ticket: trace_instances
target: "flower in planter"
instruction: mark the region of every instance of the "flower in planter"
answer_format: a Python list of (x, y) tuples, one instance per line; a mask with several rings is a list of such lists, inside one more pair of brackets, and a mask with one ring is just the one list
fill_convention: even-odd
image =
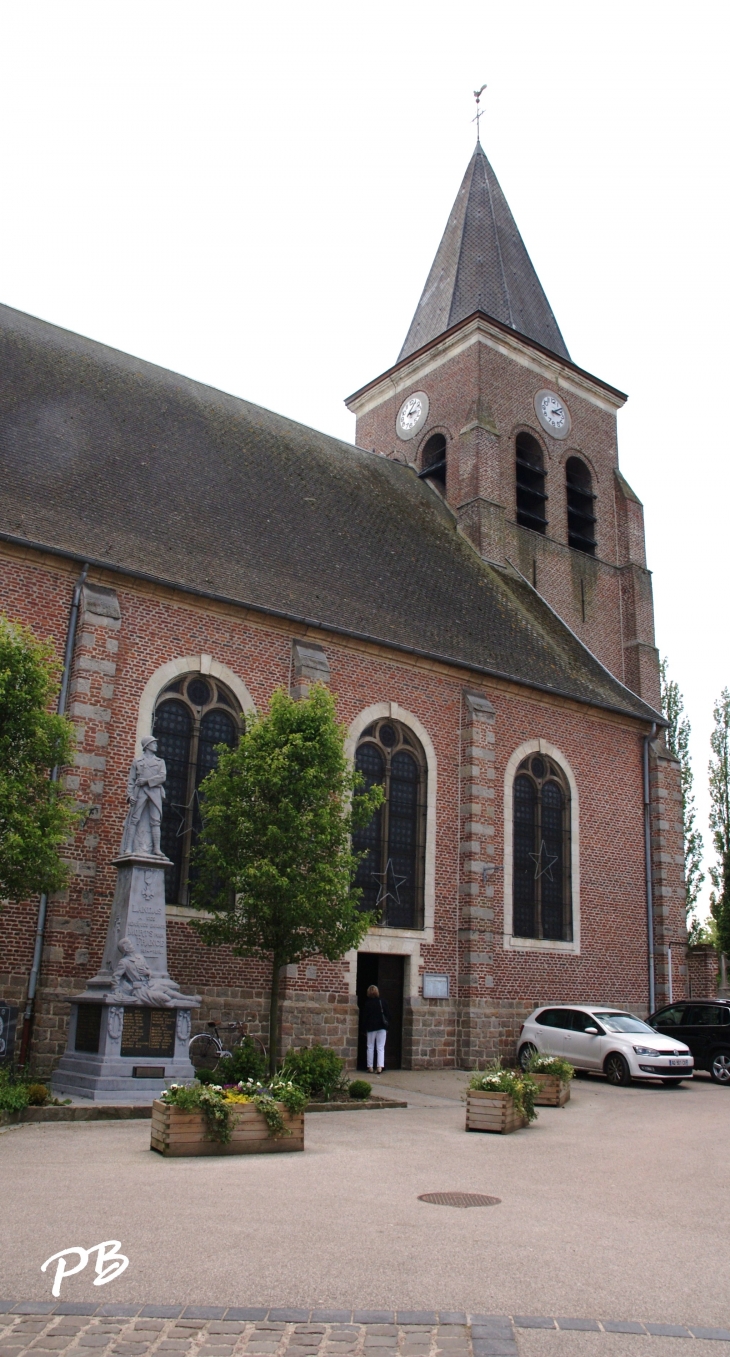
[(550, 1076), (558, 1079), (562, 1083), (568, 1083), (575, 1075), (574, 1067), (566, 1060), (556, 1057), (534, 1053), (526, 1065), (526, 1073)]
[(468, 1088), (475, 1091), (502, 1093), (510, 1095), (517, 1113), (529, 1123), (536, 1119), (535, 1100), (539, 1089), (529, 1074), (521, 1075), (509, 1070), (504, 1070), (497, 1064), (483, 1072), (476, 1072), (470, 1079)]

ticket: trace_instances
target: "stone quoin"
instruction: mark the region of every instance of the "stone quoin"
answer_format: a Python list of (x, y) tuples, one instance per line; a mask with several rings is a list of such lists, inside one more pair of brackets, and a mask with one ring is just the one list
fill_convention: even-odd
[[(618, 469), (616, 416), (626, 396), (573, 363), (488, 159), (476, 146), (399, 360), (346, 402), (358, 419), (355, 446), (5, 307), (0, 309), (0, 445), (4, 490), (0, 511), (0, 607), (65, 652), (73, 591), (86, 564), (71, 663), (68, 713), (77, 727), (77, 750), (64, 782), (88, 813), (69, 850), (70, 886), (49, 901), (30, 1049), (35, 1069), (50, 1074), (66, 1048), (69, 1002), (102, 967), (125, 815), (126, 772), (153, 733), (168, 773), (160, 833), (165, 867), (167, 962), (181, 990), (202, 1000), (191, 1030), (211, 1019), (240, 1020), (267, 1042), (268, 965), (201, 944), (189, 924), (190, 853), (199, 824), (197, 790), (221, 743), (233, 744), (253, 708), (264, 709), (277, 686), (302, 699), (317, 680), (330, 686), (357, 767), (386, 787), (385, 808), (357, 840), (364, 902), (383, 914), (355, 954), (334, 963), (312, 956), (282, 976), (281, 1045), (322, 1041), (355, 1065), (358, 1057), (358, 994), (377, 982), (392, 1012), (386, 1057), (407, 1067), (474, 1066), (497, 1054), (512, 1055), (521, 1019), (539, 1003), (601, 1001), (642, 1012), (669, 999), (688, 987), (679, 768), (664, 745), (642, 506)], [(0, 919), (0, 1001), (25, 1011), (38, 914), (38, 901), (5, 904)], [(423, 974), (439, 976), (441, 997), (423, 997)], [(644, 836), (648, 757), (649, 835)]]

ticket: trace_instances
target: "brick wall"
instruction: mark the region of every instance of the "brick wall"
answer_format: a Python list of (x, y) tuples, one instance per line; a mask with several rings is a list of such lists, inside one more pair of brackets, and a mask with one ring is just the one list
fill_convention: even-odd
[[(78, 730), (78, 748), (66, 781), (89, 814), (68, 852), (72, 870), (68, 889), (50, 901), (33, 1048), (36, 1065), (46, 1073), (64, 1049), (68, 997), (79, 991), (101, 963), (125, 810), (125, 790), (143, 690), (157, 668), (182, 656), (208, 655), (238, 676), (261, 708), (276, 686), (289, 684), (293, 639), (322, 646), (341, 720), (348, 725), (371, 704), (390, 700), (417, 718), (432, 739), (437, 763), (435, 910), (433, 941), (421, 936), (419, 969), (449, 974), (452, 1000), (423, 1000), (420, 986), (405, 1001), (404, 1059), (414, 1065), (473, 1064), (511, 1045), (524, 1015), (539, 1002), (601, 1000), (646, 1009), (647, 981), (641, 754), (642, 724), (503, 682), (470, 681), (467, 673), (372, 646), (271, 620), (115, 575), (93, 571), (84, 595), (72, 672), (71, 715)], [(504, 776), (508, 760), (519, 744), (539, 737), (558, 747), (573, 770), (580, 793), (582, 951), (576, 957), (505, 949), (503, 903)], [(244, 1021), (266, 1038), (269, 976), (266, 962), (237, 958), (226, 948), (204, 948), (183, 915), (172, 912), (168, 920), (169, 971), (185, 990), (202, 993), (196, 1028), (211, 1016)], [(354, 1061), (357, 1021), (348, 964), (315, 958), (284, 978), (281, 1036), (285, 1045), (323, 1037)], [(0, 557), (1, 605), (62, 650), (77, 564), (7, 547)], [(656, 787), (663, 808), (655, 820), (660, 905), (677, 936), (677, 818), (675, 777), (671, 761), (657, 755)], [(37, 901), (3, 908), (0, 983), (2, 997), (22, 1005), (32, 957)]]

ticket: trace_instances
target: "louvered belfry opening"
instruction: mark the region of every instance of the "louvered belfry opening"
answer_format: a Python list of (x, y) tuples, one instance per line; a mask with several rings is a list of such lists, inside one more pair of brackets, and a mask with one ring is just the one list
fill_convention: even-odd
[(531, 434), (519, 433), (516, 440), (516, 520), (522, 526), (544, 534), (547, 526), (546, 507), (548, 498), (545, 489), (545, 473), (543, 452), (537, 440)]
[(436, 433), (429, 438), (425, 445), (422, 455), (422, 469), (419, 474), (419, 478), (426, 478), (434, 482), (445, 490), (446, 486), (446, 437), (440, 433)]
[(569, 547), (594, 556), (596, 549), (595, 527), (596, 521), (594, 509), (596, 496), (593, 492), (591, 472), (586, 464), (578, 457), (574, 456), (569, 458), (566, 464), (566, 486)]

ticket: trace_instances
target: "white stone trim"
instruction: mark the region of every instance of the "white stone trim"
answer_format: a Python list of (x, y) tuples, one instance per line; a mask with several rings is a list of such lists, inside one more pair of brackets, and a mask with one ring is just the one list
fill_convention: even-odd
[(427, 383), (428, 377), (446, 361), (452, 359), (476, 343), (482, 343), (525, 367), (552, 386), (585, 400), (607, 413), (613, 414), (625, 404), (626, 396), (607, 390), (587, 372), (571, 370), (559, 357), (539, 352), (523, 341), (517, 333), (511, 334), (489, 323), (487, 317), (477, 317), (460, 331), (441, 340), (395, 373), (391, 369), (366, 390), (346, 400), (347, 408), (359, 418), (393, 398), (399, 401), (412, 390)]
[[(508, 950), (554, 952), (580, 955), (580, 868), (579, 801), (578, 789), (574, 774), (565, 756), (553, 745), (542, 739), (534, 739), (523, 743), (512, 754), (507, 764), (504, 781), (504, 918), (503, 947)], [(570, 788), (571, 808), (571, 882), (573, 929), (573, 942), (517, 938), (513, 934), (513, 790), (515, 774), (520, 763), (531, 753), (540, 753), (554, 760), (565, 774)]]
[(255, 711), (255, 704), (247, 687), (233, 671), (209, 655), (200, 654), (171, 660), (161, 666), (151, 675), (144, 688), (140, 699), (135, 750), (136, 757), (141, 754), (141, 738), (151, 733), (155, 706), (158, 696), (166, 686), (177, 678), (190, 673), (199, 673), (217, 678), (228, 687), (237, 698), (244, 713)]
[[(372, 705), (360, 712), (350, 725), (345, 744), (346, 754), (353, 764), (359, 737), (368, 726), (379, 719), (388, 718), (398, 721), (413, 732), (421, 744), (427, 764), (426, 830), (424, 883), (424, 926), (423, 930), (372, 929), (361, 946), (361, 950), (387, 952), (407, 955), (412, 953), (408, 944), (417, 945), (420, 959), (420, 941), (432, 944), (434, 939), (436, 833), (437, 763), (436, 753), (429, 734), (417, 717), (394, 702), (384, 701)], [(381, 939), (386, 946), (366, 945)], [(397, 947), (389, 944), (395, 939), (399, 940)], [(417, 994), (418, 965), (415, 969)]]

